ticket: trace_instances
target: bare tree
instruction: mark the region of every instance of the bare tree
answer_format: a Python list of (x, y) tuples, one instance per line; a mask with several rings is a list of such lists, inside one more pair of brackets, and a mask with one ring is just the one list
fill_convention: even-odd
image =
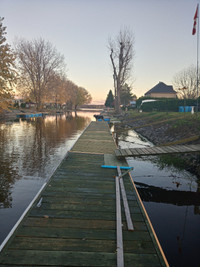
[(29, 93), (29, 96), (33, 98), (37, 105), (37, 108), (40, 109), (43, 99), (48, 90), (48, 86), (54, 75), (63, 71), (64, 67), (64, 57), (58, 53), (56, 49), (52, 45), (51, 43), (44, 40), (40, 38), (41, 39), (36, 39), (32, 41), (28, 41), (21, 39), (16, 42), (15, 48), (17, 56), (18, 62), (18, 70), (20, 75), (19, 84), (21, 89), (26, 90), (27, 93)]
[[(180, 97), (186, 99), (193, 99), (197, 98), (198, 90), (197, 92), (197, 71), (195, 66), (191, 65), (191, 66), (185, 69), (184, 69), (175, 75), (173, 79), (173, 85), (176, 90), (177, 90)], [(198, 79), (199, 80), (200, 80), (200, 76)]]
[(134, 40), (133, 35), (128, 29), (124, 29), (119, 32), (119, 34), (114, 40), (110, 39), (109, 43), (110, 57), (112, 65), (113, 71), (114, 86), (115, 92), (115, 109), (118, 114), (120, 111), (120, 96), (121, 90), (124, 85), (130, 77), (131, 75), (132, 66), (132, 62), (134, 54), (133, 46), (134, 44)]

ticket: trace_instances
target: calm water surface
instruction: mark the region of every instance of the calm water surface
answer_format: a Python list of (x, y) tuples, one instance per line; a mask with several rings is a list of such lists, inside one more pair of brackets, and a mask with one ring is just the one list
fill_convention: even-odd
[(1, 153), (0, 158), (0, 244), (3, 241), (9, 232), (41, 187), (49, 178), (60, 163), (67, 152), (72, 146), (85, 128), (93, 118), (94, 113), (84, 112), (78, 112), (76, 115), (72, 114), (69, 116), (48, 116), (44, 118), (40, 118), (28, 120), (23, 120), (19, 119), (14, 122), (9, 122), (0, 124), (0, 149)]
[[(0, 149), (1, 153), (0, 160), (0, 242), (1, 243), (25, 209), (41, 187), (49, 178), (64, 157), (66, 153), (72, 146), (93, 117), (93, 113), (78, 113), (76, 117), (74, 113), (73, 116), (67, 117), (65, 116), (40, 118), (33, 120), (10, 122), (0, 124)], [(129, 165), (134, 167), (132, 175), (153, 225), (168, 260), (171, 266), (200, 266), (199, 254), (200, 244), (200, 211), (199, 182), (197, 177), (185, 171), (172, 167), (167, 167), (164, 159), (157, 157), (128, 158)], [(153, 146), (148, 141), (138, 136), (135, 132), (130, 130), (119, 136), (119, 146), (124, 148), (129, 147), (136, 147)]]
[[(148, 214), (170, 265), (171, 266), (200, 266), (200, 260), (199, 256), (200, 248), (200, 182), (197, 177), (188, 172), (173, 167), (166, 166), (164, 158), (157, 157), (128, 158), (129, 165), (134, 167), (132, 175)], [(153, 146), (148, 141), (141, 137), (135, 132), (130, 130), (119, 136), (119, 146), (122, 148), (131, 148)]]

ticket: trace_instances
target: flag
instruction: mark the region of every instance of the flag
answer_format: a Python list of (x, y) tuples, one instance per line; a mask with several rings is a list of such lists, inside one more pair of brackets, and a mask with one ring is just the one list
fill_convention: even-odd
[(196, 29), (198, 14), (198, 4), (196, 10), (194, 17), (194, 22), (193, 26), (192, 35), (195, 35), (196, 33)]

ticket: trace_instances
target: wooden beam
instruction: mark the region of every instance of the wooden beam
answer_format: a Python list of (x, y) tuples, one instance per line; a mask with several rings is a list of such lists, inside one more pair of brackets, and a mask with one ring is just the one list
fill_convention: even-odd
[(116, 189), (116, 224), (117, 232), (116, 230), (117, 238), (117, 267), (122, 267), (124, 266), (124, 262), (123, 245), (123, 241), (122, 226), (121, 209), (120, 192), (119, 182), (119, 178), (117, 175), (115, 179)]
[(120, 185), (122, 196), (124, 207), (126, 219), (127, 225), (127, 227), (129, 231), (133, 231), (134, 229), (130, 213), (130, 211), (127, 198), (125, 189), (124, 185), (121, 171), (119, 167), (117, 165), (117, 170), (118, 172)]

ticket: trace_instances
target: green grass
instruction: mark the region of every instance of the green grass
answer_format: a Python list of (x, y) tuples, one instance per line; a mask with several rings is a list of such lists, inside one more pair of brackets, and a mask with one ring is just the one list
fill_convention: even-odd
[(147, 112), (139, 113), (135, 111), (130, 111), (129, 114), (129, 119), (138, 120), (142, 120), (144, 121), (144, 125), (147, 124), (156, 122), (167, 123), (169, 124), (169, 130), (172, 134), (172, 132), (176, 133), (182, 131), (186, 131), (189, 133), (193, 134), (200, 135), (200, 113), (191, 114), (191, 113), (168, 112)]

